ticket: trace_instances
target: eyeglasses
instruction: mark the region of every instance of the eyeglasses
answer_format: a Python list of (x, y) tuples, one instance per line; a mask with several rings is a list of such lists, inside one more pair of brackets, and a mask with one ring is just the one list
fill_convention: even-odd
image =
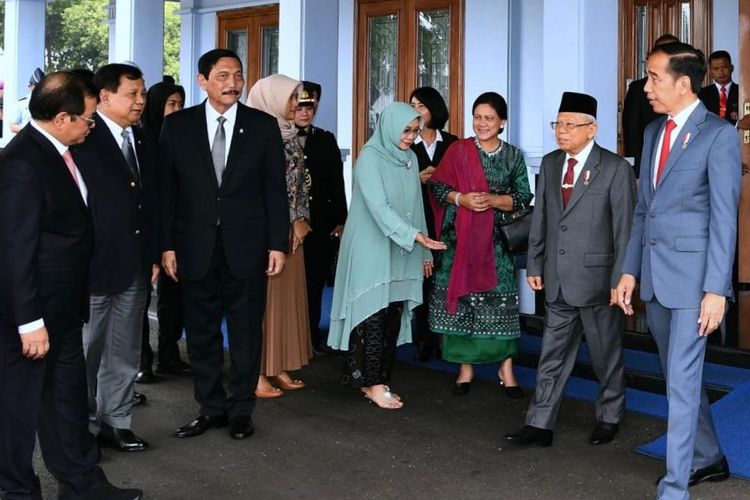
[(95, 120), (92, 118), (86, 117), (82, 115), (76, 114), (71, 114), (71, 116), (74, 116), (83, 120), (86, 122), (89, 128), (93, 127), (95, 124)]
[(568, 122), (552, 121), (549, 126), (554, 130), (560, 128), (564, 130), (569, 132), (577, 128), (593, 124), (595, 122), (589, 122), (580, 124)]

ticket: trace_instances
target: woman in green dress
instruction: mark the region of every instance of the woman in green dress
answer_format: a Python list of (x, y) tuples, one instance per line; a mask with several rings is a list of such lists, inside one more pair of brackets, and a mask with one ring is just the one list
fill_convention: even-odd
[(429, 303), (429, 321), (432, 331), (443, 335), (443, 359), (462, 364), (453, 391), (457, 396), (468, 393), (474, 374), (474, 364), (500, 362), (498, 377), (509, 398), (520, 398), (524, 396), (513, 374), (512, 359), (517, 353), (517, 340), (520, 335), (517, 289), (513, 256), (505, 249), (501, 240), (499, 228), (512, 212), (527, 207), (532, 198), (522, 151), (498, 138), (507, 120), (507, 105), (502, 96), (492, 91), (479, 96), (473, 104), (473, 129), (476, 137), (459, 140), (451, 146), (429, 182), (438, 238), (447, 244), (447, 250), (436, 257), (434, 290)]
[(420, 130), (419, 114), (406, 104), (397, 102), (388, 106), (381, 114), (374, 133), (362, 149), (354, 169), (352, 198), (340, 248), (333, 295), (328, 343), (333, 348), (347, 351), (345, 377), (353, 385), (359, 388), (367, 399), (382, 408), (397, 409), (403, 406), (402, 399), (387, 386), (397, 344), (411, 341), (410, 312), (422, 302), (422, 281), (424, 275), (431, 276), (433, 266), (431, 250), (443, 250), (445, 245), (428, 237), (421, 196), (417, 159), (410, 147)]

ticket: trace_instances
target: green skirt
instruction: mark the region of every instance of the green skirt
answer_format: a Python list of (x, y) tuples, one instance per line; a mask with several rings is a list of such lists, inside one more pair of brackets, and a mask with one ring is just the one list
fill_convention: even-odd
[(518, 351), (516, 338), (480, 338), (468, 336), (442, 335), (442, 356), (445, 361), (456, 363), (477, 364), (500, 362), (506, 359), (515, 357)]

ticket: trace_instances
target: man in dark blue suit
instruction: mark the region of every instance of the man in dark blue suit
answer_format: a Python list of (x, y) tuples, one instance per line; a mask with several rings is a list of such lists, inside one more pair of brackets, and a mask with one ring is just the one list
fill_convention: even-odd
[(21, 130), (0, 157), (0, 284), (0, 398), (0, 497), (4, 500), (41, 499), (40, 485), (32, 466), (32, 457), (37, 434), (47, 469), (59, 481), (59, 499), (123, 500), (140, 498), (141, 491), (118, 489), (109, 484), (90, 453), (95, 446), (87, 428), (86, 380), (81, 328), (88, 315), (87, 276), (93, 245), (93, 225), (87, 202), (88, 187), (68, 146), (84, 142), (94, 123), (92, 116), (96, 106), (96, 90), (73, 73), (53, 73), (33, 90), (30, 100), (31, 122)]
[(706, 71), (706, 61), (703, 53), (686, 44), (672, 43), (656, 47), (648, 57), (645, 92), (655, 111), (667, 115), (652, 122), (645, 131), (640, 185), (631, 234), (617, 291), (618, 305), (629, 315), (633, 314), (631, 300), (636, 281), (640, 278), (640, 295), (646, 306), (648, 325), (657, 344), (666, 381), (669, 406), (666, 474), (659, 482), (658, 499), (689, 499), (688, 487), (705, 480), (717, 481), (728, 477), (728, 465), (716, 437), (706, 392), (702, 387), (703, 362), (707, 336), (719, 328), (726, 308), (726, 299), (732, 296), (732, 270), (736, 239), (736, 224), (741, 171), (739, 144), (736, 131), (728, 122), (709, 112), (697, 97)]

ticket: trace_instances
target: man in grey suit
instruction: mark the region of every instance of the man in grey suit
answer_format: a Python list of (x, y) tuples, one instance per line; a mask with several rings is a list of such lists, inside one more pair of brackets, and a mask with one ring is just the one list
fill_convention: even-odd
[(707, 336), (720, 326), (725, 310), (727, 297), (732, 297), (732, 269), (736, 238), (736, 222), (741, 171), (739, 144), (736, 131), (728, 122), (708, 112), (697, 96), (706, 71), (705, 55), (687, 44), (672, 43), (656, 47), (649, 56), (647, 64), (648, 79), (645, 90), (654, 110), (667, 116), (654, 121), (647, 127), (642, 155), (642, 173), (632, 230), (617, 291), (617, 303), (628, 315), (633, 314), (631, 300), (636, 281), (640, 278), (640, 296), (645, 303), (649, 327), (657, 344), (666, 381), (669, 407), (668, 419), (666, 475), (658, 482), (658, 499), (689, 499), (688, 487), (701, 481), (725, 479), (729, 475), (728, 465), (716, 437), (706, 392), (702, 387), (703, 361)]
[(505, 435), (506, 439), (521, 445), (551, 446), (554, 427), (564, 388), (573, 368), (582, 336), (586, 337), (594, 371), (601, 385), (596, 404), (596, 424), (589, 443), (596, 445), (607, 443), (614, 438), (624, 411), (624, 392), (625, 388), (622, 340), (624, 329), (624, 314), (613, 305), (631, 225), (635, 194), (635, 176), (626, 160), (595, 144), (597, 102), (591, 95), (564, 92), (556, 120), (551, 123), (560, 149), (547, 154), (542, 161), (529, 240), (527, 280), (532, 289), (545, 292), (546, 309), (542, 348), (539, 362), (535, 392), (526, 417), (526, 424), (520, 431)]

